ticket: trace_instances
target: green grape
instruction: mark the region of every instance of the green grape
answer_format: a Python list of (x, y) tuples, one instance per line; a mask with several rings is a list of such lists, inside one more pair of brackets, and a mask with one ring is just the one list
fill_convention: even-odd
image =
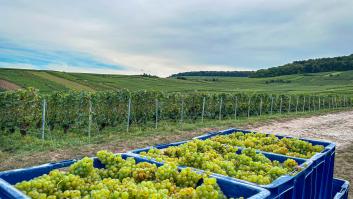
[(273, 135), (268, 135), (260, 133), (249, 133), (245, 134), (241, 132), (237, 132), (229, 135), (221, 135), (213, 137), (209, 140), (212, 140), (218, 142), (222, 144), (226, 144), (232, 146), (237, 146), (256, 149), (269, 152), (272, 152), (285, 155), (302, 158), (309, 158), (316, 154), (316, 153), (320, 152), (324, 150), (324, 146), (320, 145), (313, 145), (306, 141), (300, 140), (296, 138), (286, 138), (280, 139)]
[(187, 169), (183, 169), (176, 178), (176, 184), (181, 187), (196, 187), (197, 183), (198, 183), (202, 176), (201, 175), (194, 172), (193, 172), (191, 168), (185, 168)]
[(165, 165), (158, 167), (158, 168), (155, 174), (157, 180), (162, 181), (167, 179), (171, 181), (175, 181), (177, 174), (178, 174), (177, 167), (175, 164), (165, 164)]
[(71, 165), (69, 169), (69, 172), (73, 174), (78, 175), (82, 177), (86, 177), (90, 175), (90, 174), (94, 172), (93, 160), (90, 158), (86, 157), (81, 160)]
[[(225, 198), (225, 197), (214, 180), (208, 178), (206, 174), (201, 175), (196, 173), (189, 168), (184, 169), (179, 172), (175, 164), (166, 164), (158, 168), (156, 165), (145, 162), (137, 163), (132, 157), (125, 160), (120, 156), (107, 151), (100, 151), (97, 155), (101, 162), (105, 164), (105, 168), (98, 169), (93, 167), (93, 161), (89, 158), (85, 158), (71, 165), (68, 172), (56, 170), (51, 171), (48, 175), (43, 175), (28, 181), (24, 181), (16, 184), (16, 187), (31, 198), (40, 199), (52, 199), (67, 198), (76, 199), (80, 198), (87, 199), (108, 199), (151, 198), (155, 199), (174, 198)], [(202, 187), (197, 190), (197, 184), (201, 179), (205, 179)], [(175, 154), (184, 150), (178, 149), (170, 154)], [(207, 148), (199, 146), (203, 151)], [(206, 191), (210, 191), (207, 195)]]
[[(156, 149), (154, 148), (142, 154), (145, 156), (157, 159), (158, 158), (169, 163), (174, 163), (181, 166), (187, 166), (196, 168), (211, 172), (238, 178), (260, 184), (268, 184), (277, 178), (282, 175), (288, 174), (299, 166), (297, 164), (294, 160), (289, 160), (285, 162), (272, 161), (262, 154), (261, 153), (257, 153), (255, 149), (247, 148), (243, 149), (240, 154), (237, 152), (238, 148), (217, 141), (225, 139), (219, 135), (216, 139), (202, 140), (193, 140), (178, 146), (174, 146), (163, 150)], [(245, 140), (250, 138), (253, 143), (258, 143), (258, 139), (265, 139), (268, 144), (279, 138), (273, 137), (267, 137), (262, 135), (252, 134), (247, 134), (245, 135), (236, 133), (232, 138), (237, 137)], [(275, 167), (275, 173), (270, 169)]]

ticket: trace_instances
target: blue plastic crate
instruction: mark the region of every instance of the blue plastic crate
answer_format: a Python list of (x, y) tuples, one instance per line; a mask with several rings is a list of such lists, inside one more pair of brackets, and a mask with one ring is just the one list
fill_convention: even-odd
[[(332, 187), (333, 173), (334, 169), (335, 149), (336, 145), (334, 143), (325, 141), (321, 141), (310, 139), (301, 139), (300, 140), (306, 141), (315, 145), (322, 145), (325, 147), (323, 151), (312, 157), (309, 160), (313, 162), (314, 176), (315, 182), (314, 198), (327, 199), (331, 199), (333, 196)], [(234, 128), (223, 130), (224, 131), (205, 133), (207, 134), (192, 138), (195, 139), (199, 139), (203, 140), (219, 135), (224, 135), (231, 134), (236, 132), (251, 133), (257, 133), (252, 131), (236, 129)], [(276, 137), (280, 138), (295, 138), (291, 136), (286, 136), (276, 135)], [(271, 134), (266, 134), (269, 135)]]
[[(303, 170), (293, 176), (291, 175), (285, 175), (280, 177), (274, 181), (270, 184), (266, 185), (261, 185), (238, 179), (214, 173), (213, 175), (222, 178), (236, 181), (261, 187), (270, 191), (271, 193), (270, 198), (279, 198), (281, 199), (296, 198), (300, 199), (305, 198), (314, 198), (314, 179), (312, 162), (304, 159), (298, 158), (292, 158), (301, 166), (303, 167)], [(155, 163), (162, 163), (153, 159), (145, 157), (140, 156), (139, 153), (146, 152), (152, 148), (163, 149), (167, 148), (171, 146), (177, 146), (188, 142), (190, 141), (184, 141), (168, 144), (156, 145), (156, 146), (133, 150), (128, 153), (146, 160), (149, 160)], [(276, 160), (282, 162), (289, 158), (286, 156), (271, 153), (261, 152), (268, 158), (273, 161)], [(240, 147), (237, 153), (240, 153), (242, 149)], [(184, 168), (186, 166), (180, 166), (180, 168)]]
[[(13, 185), (24, 180), (30, 180), (36, 177), (38, 177), (44, 174), (48, 174), (51, 170), (68, 167), (72, 164), (78, 160), (70, 160), (61, 162), (46, 164), (38, 166), (8, 171), (0, 172), (0, 199), (28, 199), (28, 197), (15, 188)], [(218, 176), (211, 175), (210, 177), (216, 178), (217, 182), (224, 194), (228, 197), (232, 197), (236, 198), (244, 196), (242, 197), (253, 199), (260, 199), (267, 198), (270, 194), (270, 192), (262, 188), (255, 186), (238, 182), (230, 179), (226, 179)], [(137, 162), (148, 162), (153, 163), (155, 162), (147, 160), (126, 154), (122, 154), (123, 160), (129, 157), (133, 157)], [(104, 166), (97, 158), (93, 158), (94, 160), (94, 166), (97, 168), (103, 168)], [(159, 163), (155, 163), (158, 167), (164, 164)]]
[(333, 199), (348, 199), (349, 183), (350, 182), (340, 179), (338, 179), (334, 178), (333, 181), (333, 190), (332, 188), (333, 194)]

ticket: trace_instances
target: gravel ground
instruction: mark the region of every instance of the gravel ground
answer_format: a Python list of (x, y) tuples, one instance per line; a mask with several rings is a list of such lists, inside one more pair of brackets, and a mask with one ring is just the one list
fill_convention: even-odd
[(251, 129), (255, 131), (273, 133), (283, 135), (289, 135), (304, 138), (311, 138), (335, 142), (337, 146), (335, 162), (335, 177), (341, 178), (347, 180), (351, 183), (349, 194), (349, 198), (353, 199), (353, 185), (352, 187), (353, 179), (353, 111), (335, 113), (319, 116), (315, 116), (307, 118), (302, 118), (280, 122), (275, 122)]
[(353, 111), (349, 111), (345, 112), (335, 113), (319, 116), (315, 116), (306, 118), (302, 118), (281, 122), (272, 122), (263, 126), (258, 127), (252, 130), (260, 132), (271, 133), (282, 135), (289, 135), (302, 138), (309, 138), (321, 140), (326, 140), (334, 142), (337, 144), (337, 149), (343, 149), (349, 146), (353, 141)]

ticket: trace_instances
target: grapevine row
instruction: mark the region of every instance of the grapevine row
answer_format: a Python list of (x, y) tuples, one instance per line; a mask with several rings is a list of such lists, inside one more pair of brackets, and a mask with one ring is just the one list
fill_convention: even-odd
[[(158, 122), (162, 121), (185, 122), (192, 122), (207, 119), (215, 119), (219, 120), (228, 119), (237, 119), (243, 117), (259, 116), (269, 114), (284, 114), (290, 112), (317, 111), (323, 109), (329, 109), (343, 107), (352, 107), (353, 101), (351, 97), (334, 95), (326, 96), (316, 96), (303, 94), (297, 95), (276, 95), (261, 93), (205, 93), (201, 92), (183, 93), (167, 93), (155, 91), (138, 91), (132, 92), (125, 90), (94, 92), (65, 91), (57, 92), (47, 95), (42, 95), (37, 90), (30, 88), (24, 90), (0, 92), (0, 132), (5, 132), (12, 133), (18, 129), (25, 136), (30, 129), (39, 129), (43, 128), (43, 119), (45, 119), (45, 125), (49, 130), (60, 129), (66, 133), (71, 129), (86, 129), (92, 123), (98, 130), (102, 130), (107, 127), (115, 127), (121, 125), (129, 126), (134, 124), (141, 125), (154, 125), (158, 128)], [(43, 114), (45, 105), (45, 114)]]

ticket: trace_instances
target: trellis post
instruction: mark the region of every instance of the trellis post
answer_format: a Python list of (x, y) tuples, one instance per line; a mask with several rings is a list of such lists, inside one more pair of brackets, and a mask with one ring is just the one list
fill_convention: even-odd
[(288, 112), (289, 113), (290, 113), (291, 107), (291, 95), (289, 98)]
[(46, 103), (46, 99), (43, 99), (43, 103), (42, 108), (43, 109), (42, 112), (42, 130), (41, 137), (43, 141), (45, 137), (45, 126), (46, 112), (46, 108), (47, 104)]
[(89, 142), (90, 144), (91, 136), (91, 130), (92, 116), (92, 102), (90, 97), (89, 102), (89, 117), (88, 132), (88, 136)]
[(184, 112), (183, 114), (184, 110), (184, 98), (182, 98), (181, 109), (181, 114), (180, 119), (181, 117), (180, 122), (182, 126), (183, 123), (183, 118)]
[(281, 95), (280, 102), (280, 115), (282, 111), (282, 97)]
[(298, 112), (298, 108), (299, 100), (299, 96), (297, 96), (296, 107), (296, 115)]
[(237, 120), (237, 108), (238, 104), (237, 100), (237, 96), (236, 95), (235, 102), (234, 115), (235, 120)]
[(155, 99), (155, 127), (157, 130), (158, 126), (158, 105), (159, 107), (158, 99)]
[(271, 107), (270, 112), (272, 116), (273, 113), (273, 96), (271, 94)]
[(261, 117), (262, 114), (262, 107), (263, 101), (261, 96), (260, 101), (260, 110), (259, 113)]
[(249, 97), (248, 106), (248, 120), (250, 116), (250, 109), (251, 97)]
[(206, 100), (204, 96), (203, 98), (202, 111), (202, 124), (204, 120), (205, 104), (205, 100)]
[(303, 108), (302, 112), (305, 112), (305, 95), (303, 98)]
[(128, 109), (127, 124), (127, 131), (129, 131), (130, 122), (131, 112), (131, 96), (128, 101)]
[(219, 113), (219, 120), (223, 119), (222, 118), (222, 109), (223, 99), (221, 96), (220, 100)]

